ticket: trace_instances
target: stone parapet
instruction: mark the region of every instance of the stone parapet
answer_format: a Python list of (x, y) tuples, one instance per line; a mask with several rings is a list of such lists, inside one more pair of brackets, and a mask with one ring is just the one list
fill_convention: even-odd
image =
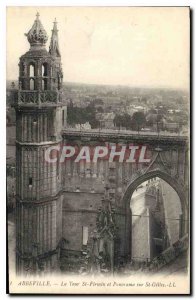
[(38, 105), (51, 104), (55, 105), (59, 103), (61, 103), (61, 94), (57, 91), (47, 90), (49, 91), (41, 91), (37, 90), (33, 91), (25, 90), (19, 90), (18, 93), (16, 101), (18, 105)]

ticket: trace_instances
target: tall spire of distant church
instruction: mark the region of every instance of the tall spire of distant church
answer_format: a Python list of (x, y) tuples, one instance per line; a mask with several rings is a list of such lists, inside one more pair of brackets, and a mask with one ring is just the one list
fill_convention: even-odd
[(60, 57), (61, 56), (59, 48), (58, 37), (58, 32), (56, 18), (55, 19), (54, 24), (53, 26), (51, 39), (49, 49), (49, 53), (54, 56)]

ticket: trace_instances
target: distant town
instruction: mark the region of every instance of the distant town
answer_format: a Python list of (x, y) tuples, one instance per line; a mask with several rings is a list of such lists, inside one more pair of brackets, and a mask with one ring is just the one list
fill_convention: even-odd
[[(64, 83), (63, 88), (63, 97), (67, 107), (67, 122), (66, 127), (73, 128), (82, 130), (99, 129), (133, 130), (146, 132), (151, 131), (155, 131), (159, 132), (164, 131), (182, 134), (188, 134), (189, 106), (189, 95), (187, 91), (167, 88), (133, 88), (125, 86), (116, 86), (70, 83)], [(14, 113), (12, 106), (14, 94), (13, 91), (18, 89), (18, 83), (13, 81), (7, 81), (7, 125), (14, 124), (15, 120)]]

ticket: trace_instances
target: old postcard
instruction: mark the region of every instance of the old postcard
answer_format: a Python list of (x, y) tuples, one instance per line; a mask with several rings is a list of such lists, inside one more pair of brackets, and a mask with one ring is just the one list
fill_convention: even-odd
[(9, 293), (78, 294), (190, 294), (190, 211), (189, 169), (190, 79), (190, 11), (187, 7), (20, 7), (7, 7), (7, 94), (6, 102), (7, 132), (7, 194), (8, 256)]

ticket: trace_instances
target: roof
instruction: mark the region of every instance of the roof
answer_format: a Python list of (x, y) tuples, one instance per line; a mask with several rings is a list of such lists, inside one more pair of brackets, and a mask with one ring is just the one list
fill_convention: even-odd
[(39, 13), (37, 13), (36, 16), (36, 18), (32, 27), (26, 35), (28, 40), (31, 45), (45, 45), (48, 39), (48, 36), (39, 18)]

